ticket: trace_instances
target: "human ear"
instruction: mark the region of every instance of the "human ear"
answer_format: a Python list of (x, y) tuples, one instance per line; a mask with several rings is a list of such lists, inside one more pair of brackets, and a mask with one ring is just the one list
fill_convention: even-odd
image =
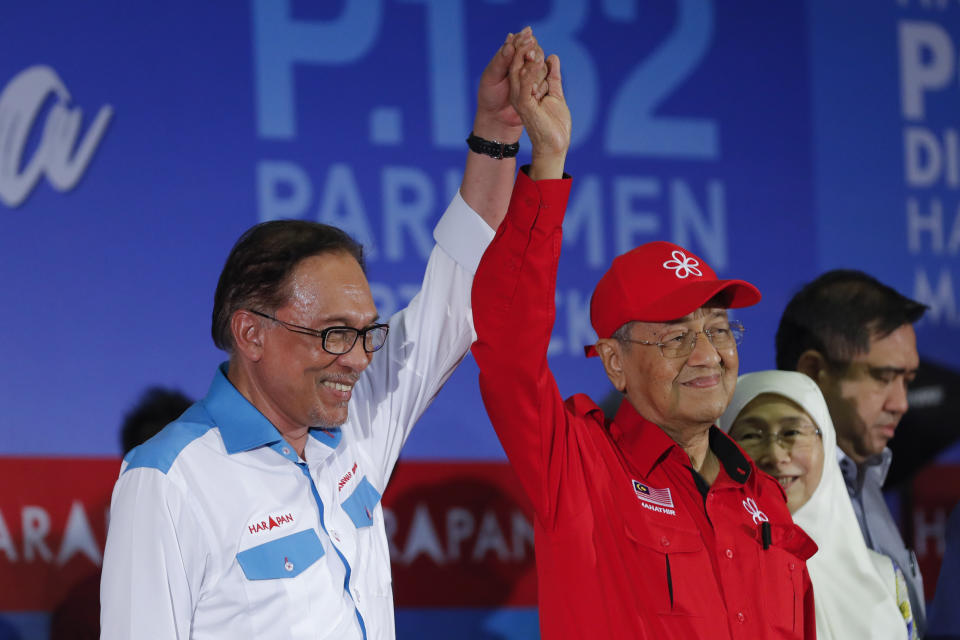
[(235, 352), (254, 362), (259, 361), (263, 353), (263, 337), (264, 329), (263, 324), (258, 317), (246, 310), (236, 310), (231, 317), (230, 326)]
[(626, 379), (623, 369), (622, 348), (618, 341), (611, 339), (601, 339), (596, 343), (595, 347), (603, 363), (604, 368), (607, 375), (614, 387), (621, 392), (624, 392), (626, 387)]
[(799, 356), (795, 370), (805, 374), (812, 379), (819, 385), (824, 383), (827, 370), (826, 359), (819, 351), (812, 349), (808, 349)]

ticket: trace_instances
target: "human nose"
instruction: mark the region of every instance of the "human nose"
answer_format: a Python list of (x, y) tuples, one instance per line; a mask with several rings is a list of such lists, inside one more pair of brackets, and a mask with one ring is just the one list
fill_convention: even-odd
[(719, 352), (713, 345), (712, 342), (704, 332), (700, 331), (694, 335), (694, 343), (693, 348), (688, 358), (688, 363), (692, 365), (712, 365), (719, 364), (721, 360)]
[(888, 393), (884, 409), (891, 413), (901, 415), (905, 414), (909, 406), (906, 381), (902, 379), (897, 379), (892, 385)]
[(364, 370), (369, 363), (371, 358), (371, 354), (367, 353), (364, 348), (364, 341), (362, 337), (358, 336), (350, 350), (338, 356), (338, 361), (342, 364), (358, 372)]
[(774, 465), (781, 461), (786, 461), (790, 456), (790, 448), (785, 445), (779, 433), (771, 433), (766, 435), (762, 441), (760, 450), (756, 460), (758, 464), (763, 461)]

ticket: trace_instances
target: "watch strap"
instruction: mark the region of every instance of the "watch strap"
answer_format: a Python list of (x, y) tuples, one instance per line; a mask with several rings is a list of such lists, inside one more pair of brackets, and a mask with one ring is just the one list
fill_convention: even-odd
[(497, 159), (512, 158), (516, 156), (519, 150), (519, 141), (509, 144), (503, 143), (496, 140), (487, 140), (471, 133), (466, 141), (471, 151)]

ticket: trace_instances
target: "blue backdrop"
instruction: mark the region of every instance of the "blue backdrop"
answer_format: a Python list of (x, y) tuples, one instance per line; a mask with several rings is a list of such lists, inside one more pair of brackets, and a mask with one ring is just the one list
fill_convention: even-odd
[[(225, 256), (242, 230), (264, 219), (294, 217), (339, 224), (367, 246), (371, 285), (382, 316), (402, 307), (418, 287), (435, 222), (458, 185), (480, 72), (507, 33), (531, 24), (546, 52), (560, 55), (575, 126), (567, 170), (576, 178), (566, 222), (551, 362), (564, 394), (585, 390), (599, 400), (609, 388), (598, 363), (582, 359), (582, 345), (595, 340), (588, 320), (589, 293), (615, 254), (658, 237), (689, 246), (725, 276), (752, 280), (765, 295), (762, 304), (737, 314), (748, 330), (742, 353), (742, 371), (773, 367), (773, 334), (785, 303), (799, 286), (829, 267), (858, 267), (933, 307), (917, 328), (921, 355), (960, 368), (960, 263), (960, 4), (930, 0), (809, 0), (805, 2), (682, 0), (485, 0), (405, 0), (198, 2), (172, 0), (161, 4), (46, 2), (4, 7), (0, 32), (0, 271), (3, 281), (0, 455), (104, 456), (119, 453), (117, 428), (124, 410), (145, 386), (160, 383), (202, 396), (222, 353), (214, 349), (208, 333), (213, 293)], [(469, 357), (418, 427), (405, 450), (407, 459), (503, 459), (477, 394), (475, 367)]]

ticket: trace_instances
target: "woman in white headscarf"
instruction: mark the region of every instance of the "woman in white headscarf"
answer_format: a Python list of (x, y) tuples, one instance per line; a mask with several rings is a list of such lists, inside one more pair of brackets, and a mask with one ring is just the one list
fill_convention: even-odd
[[(806, 562), (814, 590), (817, 636), (820, 640), (881, 639), (902, 640), (916, 637), (904, 587), (902, 599), (897, 598), (896, 570), (889, 559), (868, 549), (865, 544), (836, 461), (836, 434), (821, 392), (814, 382), (804, 374), (782, 371), (764, 371), (740, 376), (735, 395), (719, 423), (760, 467), (779, 481), (787, 496), (788, 507), (794, 519), (818, 545), (819, 551)], [(905, 600), (905, 611), (898, 600)]]

